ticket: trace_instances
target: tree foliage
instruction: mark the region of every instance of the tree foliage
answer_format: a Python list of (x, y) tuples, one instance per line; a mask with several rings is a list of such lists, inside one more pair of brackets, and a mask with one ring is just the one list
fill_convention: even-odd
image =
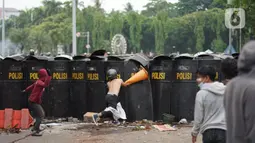
[[(151, 0), (143, 7), (146, 9), (139, 13), (135, 11), (131, 3), (125, 4), (123, 12), (113, 10), (111, 13), (106, 13), (102, 7), (100, 0), (95, 0), (94, 6), (89, 6), (85, 8), (83, 3), (77, 3), (77, 32), (90, 32), (90, 44), (93, 50), (102, 49), (110, 50), (111, 40), (115, 34), (123, 34), (127, 41), (128, 47), (128, 52), (139, 52), (142, 50), (146, 52), (155, 52), (158, 54), (168, 54), (172, 52), (189, 52), (193, 53), (205, 50), (210, 49), (216, 52), (222, 52), (226, 47), (228, 43), (228, 31), (224, 24), (224, 9), (228, 7), (225, 0), (181, 0), (177, 3), (171, 3), (164, 0)], [(42, 0), (43, 6), (25, 10), (21, 12), (20, 16), (8, 18), (7, 25), (8, 38), (22, 50), (27, 50), (34, 47), (39, 53), (44, 52), (48, 52), (57, 53), (57, 45), (64, 45), (66, 54), (71, 52), (72, 38), (72, 1), (67, 1), (63, 3), (53, 0)], [(235, 0), (233, 6), (241, 6), (246, 10), (247, 20), (245, 29), (243, 29), (244, 39), (248, 39), (254, 34), (255, 30), (254, 24), (255, 20), (255, 4), (250, 0), (245, 0), (241, 4), (239, 0)], [(87, 44), (86, 37), (77, 37), (78, 54), (86, 52), (84, 47)], [(237, 47), (238, 44), (233, 46)]]

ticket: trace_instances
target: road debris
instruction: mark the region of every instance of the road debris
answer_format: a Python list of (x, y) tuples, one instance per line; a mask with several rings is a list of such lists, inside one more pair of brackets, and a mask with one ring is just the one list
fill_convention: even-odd
[(21, 129), (16, 127), (18, 127), (18, 124), (13, 127), (10, 126), (6, 129), (2, 129), (2, 131), (8, 134), (13, 133), (20, 133), (21, 131)]
[(160, 131), (176, 131), (178, 130), (174, 127), (169, 126), (171, 125), (165, 124), (163, 125), (154, 125), (152, 126)]
[(179, 123), (180, 124), (188, 124), (188, 121), (184, 118), (180, 120)]

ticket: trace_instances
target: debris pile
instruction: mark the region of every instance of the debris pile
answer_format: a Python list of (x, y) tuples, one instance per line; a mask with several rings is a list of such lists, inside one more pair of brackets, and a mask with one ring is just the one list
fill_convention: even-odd
[(19, 125), (15, 125), (14, 127), (10, 127), (6, 129), (3, 129), (0, 131), (8, 134), (13, 133), (20, 133), (21, 131), (21, 129), (16, 127)]

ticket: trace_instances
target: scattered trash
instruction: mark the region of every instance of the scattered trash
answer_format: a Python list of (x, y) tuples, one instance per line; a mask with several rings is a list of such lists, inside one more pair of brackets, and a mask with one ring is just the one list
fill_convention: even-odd
[(56, 126), (61, 126), (61, 124), (57, 123), (51, 123), (47, 124), (44, 124), (49, 127)]
[(164, 113), (162, 116), (164, 116), (162, 118), (164, 123), (168, 124), (172, 124), (173, 121), (174, 123), (175, 116), (173, 115)]
[(131, 130), (136, 131), (145, 130), (145, 127), (143, 126), (137, 126)]
[(10, 126), (6, 129), (2, 129), (3, 131), (4, 132), (8, 134), (11, 133), (20, 133), (21, 131), (21, 129), (16, 127), (19, 125), (18, 124), (12, 127)]
[(43, 122), (43, 124), (54, 123), (59, 123), (66, 122), (69, 120), (66, 118), (59, 118), (57, 119), (51, 119), (53, 120), (47, 119), (43, 120), (42, 124)]
[(162, 120), (158, 120), (160, 121), (156, 121), (152, 124), (160, 125), (163, 125), (164, 123), (164, 121)]
[(77, 118), (69, 117), (68, 116), (68, 120), (67, 118), (68, 122), (80, 123), (78, 122), (80, 122)]
[(185, 119), (181, 119), (179, 122), (179, 124), (188, 124), (188, 121)]
[(104, 121), (104, 124), (110, 124), (112, 122), (108, 121)]
[(151, 126), (150, 125), (146, 125), (145, 128), (147, 130), (151, 130)]
[(66, 118), (60, 118), (55, 121), (59, 123), (61, 122), (65, 122), (69, 120)]
[(173, 127), (169, 126), (171, 125), (166, 124), (164, 125), (154, 125), (152, 126), (160, 131), (176, 131), (177, 129)]

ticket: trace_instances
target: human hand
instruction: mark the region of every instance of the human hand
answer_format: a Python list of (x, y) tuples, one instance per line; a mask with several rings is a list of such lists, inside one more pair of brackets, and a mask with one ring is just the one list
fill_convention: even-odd
[(123, 84), (124, 87), (127, 87), (129, 84), (125, 82)]
[(197, 137), (198, 136), (192, 136), (192, 143), (196, 143)]

